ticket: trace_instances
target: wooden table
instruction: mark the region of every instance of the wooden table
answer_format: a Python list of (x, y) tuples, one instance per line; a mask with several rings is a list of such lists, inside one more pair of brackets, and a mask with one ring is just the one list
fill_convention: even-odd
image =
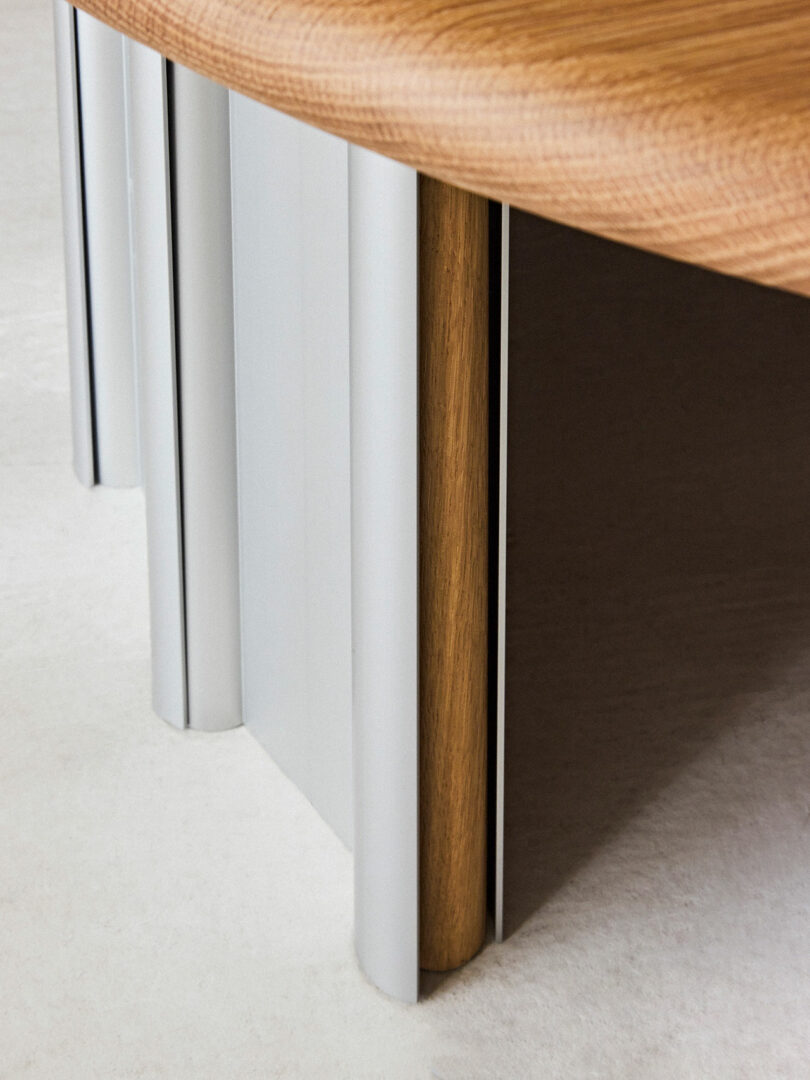
[[(764, 284), (810, 295), (810, 8), (799, 0), (537, 0), (440, 3), (436, 0), (79, 0), (78, 6), (139, 42), (225, 86), (418, 171), (418, 610), (419, 815), (420, 966), (439, 971), (459, 966), (480, 948), (485, 931), (490, 506), (489, 398), (490, 200), (512, 205), (597, 234)], [(376, 507), (391, 486), (358, 464), (354, 484), (365, 500), (355, 517), (357, 541), (374, 532)], [(357, 607), (369, 612), (379, 589), (392, 591), (366, 559), (355, 562)], [(355, 703), (372, 731), (378, 695), (357, 702), (367, 682), (361, 660), (355, 671)], [(371, 641), (390, 633), (385, 611), (374, 610), (360, 634)], [(351, 415), (372, 457), (379, 449), (362, 409)], [(358, 159), (358, 182), (375, 185), (373, 159)], [(365, 962), (373, 978), (386, 984), (374, 961)]]

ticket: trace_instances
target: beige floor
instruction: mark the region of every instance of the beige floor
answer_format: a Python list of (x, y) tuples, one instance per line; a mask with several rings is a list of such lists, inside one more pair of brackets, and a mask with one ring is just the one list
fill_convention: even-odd
[[(763, 658), (749, 626), (744, 657), (756, 666), (756, 678), (715, 680), (703, 698), (693, 687), (702, 670), (688, 650), (676, 666), (660, 749), (689, 714), (687, 749), (681, 739), (674, 766), (630, 781), (607, 745), (594, 747), (591, 773), (582, 702), (570, 689), (571, 628), (530, 697), (549, 689), (568, 702), (569, 717), (556, 713), (560, 728), (579, 732), (537, 779), (609, 820), (569, 822), (558, 797), (545, 806), (557, 816), (538, 824), (515, 819), (510, 852), (528, 871), (514, 875), (521, 924), (502, 948), (492, 947), (414, 1008), (393, 1004), (363, 981), (351, 955), (351, 857), (244, 730), (217, 735), (178, 734), (150, 713), (143, 512), (141, 493), (80, 489), (70, 471), (66, 355), (50, 16), (48, 0), (0, 0), (0, 735), (0, 1078), (221, 1080), (282, 1077), (333, 1080), (514, 1080), (807, 1078), (810, 1074), (810, 623), (800, 602), (809, 577), (796, 576), (788, 648)], [(743, 575), (766, 614), (771, 593), (783, 604), (786, 577), (738, 567), (717, 572)], [(658, 623), (649, 663), (677, 650), (678, 626)], [(535, 881), (551, 834), (552, 881)], [(617, 714), (650, 690), (610, 698)], [(704, 737), (694, 725), (704, 714), (724, 717)], [(608, 647), (598, 658), (603, 673), (622, 667)], [(615, 778), (621, 806), (601, 796)], [(733, 592), (719, 590), (724, 612), (733, 611)], [(624, 723), (625, 743), (646, 736)]]

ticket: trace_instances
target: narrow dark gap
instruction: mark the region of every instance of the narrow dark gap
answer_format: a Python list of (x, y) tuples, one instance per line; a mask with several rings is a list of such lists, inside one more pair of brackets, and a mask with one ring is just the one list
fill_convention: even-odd
[(91, 295), (90, 264), (87, 230), (88, 212), (85, 179), (85, 158), (81, 82), (81, 64), (77, 18), (77, 11), (72, 11), (72, 33), (76, 60), (77, 86), (76, 100), (77, 110), (78, 143), (82, 216), (82, 238), (84, 265), (86, 317), (88, 353), (88, 374), (92, 452), (93, 484), (100, 483), (100, 467), (98, 443), (94, 348)]
[(168, 151), (170, 231), (169, 242), (171, 266), (171, 278), (174, 344), (175, 390), (176, 399), (175, 410), (177, 438), (178, 511), (181, 567), (183, 639), (184, 661), (185, 706), (184, 725), (189, 727), (188, 664), (186, 651), (187, 635), (185, 532), (183, 434), (181, 343), (179, 309), (180, 305), (178, 284), (179, 276), (177, 207), (178, 203), (177, 168), (177, 143), (176, 136), (174, 64), (166, 59), (165, 64), (166, 92), (166, 114)]
[(494, 914), (495, 888), (497, 741), (497, 665), (499, 533), (498, 525), (499, 503), (499, 449), (501, 306), (501, 253), (502, 203), (489, 201), (489, 285), (488, 294), (489, 333), (488, 342), (489, 364), (489, 407), (488, 426), (489, 430), (488, 553), (488, 617), (487, 790), (487, 902), (490, 913)]

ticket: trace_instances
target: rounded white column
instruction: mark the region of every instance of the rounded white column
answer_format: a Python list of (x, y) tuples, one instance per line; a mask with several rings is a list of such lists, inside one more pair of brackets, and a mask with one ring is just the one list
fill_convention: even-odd
[(418, 999), (418, 484), (417, 175), (413, 170), (362, 148), (350, 148), (352, 585), (356, 944), (359, 960), (368, 977), (386, 992), (407, 1002)]
[(96, 444), (97, 483), (118, 487), (136, 486), (140, 481), (135, 360), (133, 328), (127, 128), (123, 35), (80, 10), (76, 14), (78, 70), (84, 197), (90, 356), (92, 360), (93, 413)]
[(66, 279), (66, 289), (74, 470), (79, 480), (88, 487), (96, 482), (91, 360), (88, 322), (84, 206), (75, 9), (64, 0), (53, 0), (57, 94)]
[(172, 126), (172, 183), (174, 222), (175, 315), (179, 393), (188, 711), (189, 726), (201, 730), (220, 730), (242, 724), (241, 694), (237, 495), (229, 121), (228, 90), (175, 63), (170, 72), (170, 122)]

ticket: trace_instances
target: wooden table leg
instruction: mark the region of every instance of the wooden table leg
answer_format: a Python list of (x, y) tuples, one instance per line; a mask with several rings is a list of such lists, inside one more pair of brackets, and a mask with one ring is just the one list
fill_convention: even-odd
[(451, 970), (471, 958), (483, 944), (486, 912), (487, 608), (488, 434), (488, 200), (426, 177), (419, 177), (420, 505), (419, 509), (420, 701), (420, 966), (433, 971)]

